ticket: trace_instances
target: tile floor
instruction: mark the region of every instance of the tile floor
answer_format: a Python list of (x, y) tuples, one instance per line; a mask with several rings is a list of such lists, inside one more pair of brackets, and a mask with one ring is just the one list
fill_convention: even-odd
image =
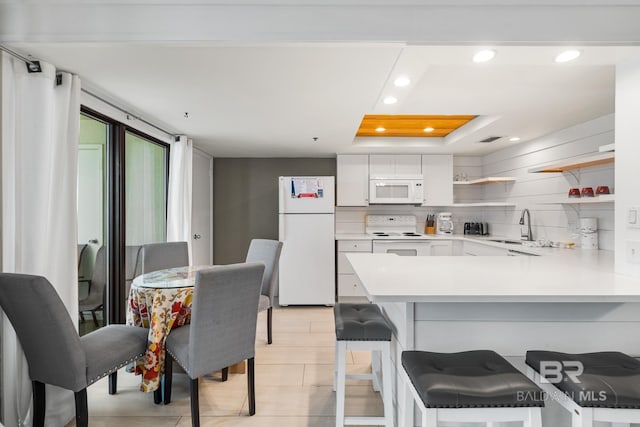
[[(335, 394), (332, 390), (335, 334), (332, 307), (283, 307), (274, 309), (274, 321), (273, 345), (266, 345), (266, 312), (259, 313), (256, 343), (256, 416), (248, 417), (246, 374), (230, 374), (227, 382), (221, 383), (219, 373), (202, 378), (200, 385), (200, 403), (201, 425), (205, 427), (221, 426), (302, 427), (322, 427), (335, 426)], [(172, 403), (166, 406), (153, 404), (152, 395), (138, 391), (139, 378), (121, 370), (118, 377), (118, 394), (113, 396), (108, 395), (106, 378), (88, 388), (90, 425), (95, 427), (112, 426), (146, 426), (163, 427), (173, 426), (186, 427), (191, 425), (188, 384), (185, 374), (174, 375)], [(382, 401), (367, 381), (348, 381), (346, 415), (382, 416)], [(349, 352), (347, 372), (365, 373), (370, 369), (369, 353)], [(76, 425), (73, 420), (67, 427)]]

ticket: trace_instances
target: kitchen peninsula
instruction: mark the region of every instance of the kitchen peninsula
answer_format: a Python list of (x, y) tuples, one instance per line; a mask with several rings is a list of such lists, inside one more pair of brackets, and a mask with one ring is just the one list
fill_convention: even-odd
[[(633, 356), (640, 356), (640, 340), (630, 339), (640, 328), (640, 283), (638, 279), (614, 274), (613, 253), (606, 251), (562, 251), (556, 256), (511, 257), (475, 256), (404, 257), (391, 254), (350, 253), (345, 255), (369, 300), (380, 305), (392, 324), (394, 332), (392, 343), (392, 364), (400, 370), (399, 356), (402, 351), (412, 349), (441, 352), (453, 352), (478, 349), (491, 349), (508, 358), (516, 366), (524, 370), (524, 356), (527, 350), (553, 350), (576, 353), (610, 350), (622, 351)], [(405, 389), (396, 390), (399, 426), (413, 426), (413, 404)], [(548, 401), (543, 414), (543, 424), (557, 427), (570, 426), (569, 417)]]

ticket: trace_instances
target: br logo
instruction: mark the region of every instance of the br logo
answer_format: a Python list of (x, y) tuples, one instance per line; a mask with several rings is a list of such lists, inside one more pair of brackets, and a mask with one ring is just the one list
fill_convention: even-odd
[(563, 371), (567, 378), (574, 383), (580, 383), (579, 376), (584, 372), (584, 367), (582, 363), (578, 361), (541, 361), (540, 366), (540, 375), (550, 383), (556, 384), (563, 381)]

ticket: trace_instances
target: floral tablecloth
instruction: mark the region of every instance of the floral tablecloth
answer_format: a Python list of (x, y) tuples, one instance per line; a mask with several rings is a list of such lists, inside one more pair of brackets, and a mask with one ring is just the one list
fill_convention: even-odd
[[(128, 370), (142, 376), (141, 391), (146, 392), (156, 391), (160, 386), (161, 378), (164, 368), (164, 357), (165, 341), (171, 329), (190, 323), (191, 310), (193, 297), (193, 284), (196, 272), (207, 267), (202, 266), (164, 270), (139, 276), (133, 283), (130, 290), (127, 313), (127, 324), (149, 328), (148, 345), (146, 355), (130, 366)], [(162, 282), (162, 287), (156, 288), (152, 287), (150, 278), (161, 283), (163, 278), (173, 283), (182, 280), (179, 286), (171, 287)]]

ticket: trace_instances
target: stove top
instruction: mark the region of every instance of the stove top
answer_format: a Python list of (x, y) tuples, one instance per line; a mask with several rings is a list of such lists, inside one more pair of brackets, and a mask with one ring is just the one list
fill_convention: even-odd
[(424, 238), (427, 235), (413, 232), (371, 232), (367, 234), (369, 234), (375, 239), (379, 238), (398, 239)]
[(415, 232), (417, 227), (416, 218), (412, 215), (367, 215), (366, 220), (366, 232), (376, 237), (380, 237), (389, 238), (393, 237), (400, 238), (421, 237), (422, 235)]

